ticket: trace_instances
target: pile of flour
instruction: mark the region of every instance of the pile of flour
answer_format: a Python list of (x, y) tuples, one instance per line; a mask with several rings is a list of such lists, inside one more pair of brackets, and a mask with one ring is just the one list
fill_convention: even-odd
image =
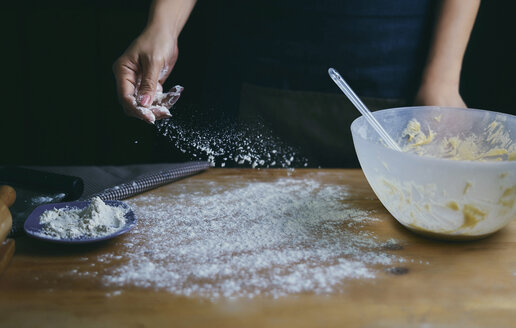
[(41, 230), (41, 235), (62, 239), (73, 239), (85, 237), (99, 237), (108, 235), (121, 229), (125, 224), (125, 219), (126, 209), (119, 207), (110, 206), (104, 203), (99, 197), (94, 197), (88, 207), (83, 209), (71, 208), (64, 208), (48, 210), (43, 213), (40, 218), (40, 224), (43, 226)]

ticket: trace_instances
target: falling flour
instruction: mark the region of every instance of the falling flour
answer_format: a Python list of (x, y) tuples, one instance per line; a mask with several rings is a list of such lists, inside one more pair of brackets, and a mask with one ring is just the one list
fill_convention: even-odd
[(88, 207), (83, 209), (73, 208), (64, 208), (48, 210), (43, 213), (40, 218), (40, 224), (43, 226), (40, 235), (54, 237), (60, 239), (75, 239), (85, 237), (99, 237), (108, 235), (121, 229), (125, 223), (125, 219), (126, 209), (119, 207), (110, 206), (104, 203), (99, 197), (94, 197)]
[[(184, 88), (178, 85), (171, 88), (168, 92), (164, 93), (162, 86), (159, 82), (151, 105), (147, 107), (141, 106), (142, 96), (138, 94), (141, 80), (138, 80), (134, 92), (131, 96), (134, 107), (151, 123), (155, 124), (160, 134), (169, 140), (174, 147), (187, 155), (193, 160), (206, 160), (214, 166), (224, 167), (228, 166), (263, 167), (280, 167), (284, 168), (308, 166), (307, 159), (296, 152), (293, 147), (287, 145), (276, 136), (257, 118), (255, 122), (249, 123), (238, 122), (233, 119), (211, 118), (207, 120), (196, 110), (174, 111), (174, 115), (169, 111), (178, 100)], [(163, 77), (168, 71), (168, 67), (164, 67), (162, 71)], [(166, 116), (171, 119), (155, 120)], [(209, 123), (203, 125), (205, 120)]]
[[(284, 168), (308, 166), (308, 160), (293, 147), (287, 144), (278, 137), (259, 120), (251, 124), (226, 120), (213, 121), (203, 127), (185, 120), (177, 119), (174, 115), (171, 119), (158, 121), (156, 125), (160, 133), (165, 137), (178, 149), (182, 152), (189, 155), (192, 159), (209, 161), (213, 166), (224, 167), (230, 166), (235, 167), (269, 168), (271, 167)], [(195, 120), (195, 113), (189, 120)]]
[(99, 276), (104, 284), (116, 290), (131, 286), (167, 291), (177, 295), (202, 297), (210, 299), (225, 298), (250, 298), (260, 295), (276, 297), (307, 292), (321, 294), (342, 292), (347, 279), (374, 279), (380, 267), (405, 261), (385, 250), (387, 244), (397, 242), (381, 240), (365, 229), (366, 225), (377, 220), (373, 212), (355, 208), (348, 201), (352, 196), (346, 186), (322, 184), (313, 179), (284, 178), (271, 182), (230, 182), (226, 186), (200, 181), (195, 190), (177, 183), (174, 194), (142, 195), (128, 201), (139, 218), (139, 223), (120, 243), (117, 249), (97, 256), (92, 264), (95, 269), (85, 272), (69, 272), (75, 276)]

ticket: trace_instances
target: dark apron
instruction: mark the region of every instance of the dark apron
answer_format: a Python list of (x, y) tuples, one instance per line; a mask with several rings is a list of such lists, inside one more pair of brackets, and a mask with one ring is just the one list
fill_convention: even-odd
[[(360, 115), (358, 111), (344, 95), (317, 92), (281, 90), (244, 84), (241, 95), (240, 110), (240, 119), (250, 123), (258, 117), (269, 124), (275, 134), (279, 135), (288, 143), (301, 150), (303, 154), (308, 157), (310, 167), (359, 167), (355, 153), (350, 128), (351, 123)], [(371, 110), (406, 106), (404, 100), (392, 100), (384, 99), (364, 98), (362, 99)]]
[(417, 89), (424, 64), (431, 34), (435, 1), (425, 0), (309, 0), (258, 0), (236, 1), (225, 0), (214, 8), (215, 21), (210, 23), (212, 47), (207, 56), (208, 73), (205, 93), (206, 107), (215, 107), (247, 120), (260, 117), (288, 142), (299, 146), (312, 160), (311, 165), (350, 167), (357, 166), (349, 128), (351, 123), (358, 113), (326, 74), (329, 67), (335, 67), (358, 94), (373, 108), (383, 108), (401, 106), (411, 101)]

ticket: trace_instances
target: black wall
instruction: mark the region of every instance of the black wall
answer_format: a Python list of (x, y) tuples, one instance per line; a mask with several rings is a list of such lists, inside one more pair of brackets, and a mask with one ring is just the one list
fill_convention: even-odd
[[(114, 164), (152, 162), (158, 160), (155, 155), (156, 135), (154, 127), (124, 116), (117, 102), (111, 65), (144, 27), (148, 8), (139, 1), (77, 2), (50, 1), (46, 2), (29, 1), (0, 8), (0, 20), (2, 28), (2, 82), (0, 128), (2, 144), (0, 164)], [(461, 93), (470, 107), (516, 114), (516, 106), (513, 100), (516, 89), (516, 74), (514, 33), (516, 29), (514, 3), (509, 1), (483, 1), (464, 64)], [(204, 62), (210, 15), (210, 1), (200, 0), (179, 41), (180, 54), (178, 62), (168, 84), (181, 83), (186, 90), (178, 104), (177, 111), (202, 101)], [(178, 155), (177, 160), (185, 159)]]

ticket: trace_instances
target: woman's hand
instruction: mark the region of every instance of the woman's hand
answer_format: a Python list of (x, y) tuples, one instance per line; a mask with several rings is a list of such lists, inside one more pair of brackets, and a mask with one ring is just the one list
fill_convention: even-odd
[(463, 100), (460, 94), (458, 85), (453, 84), (449, 85), (445, 83), (433, 82), (435, 83), (425, 83), (421, 85), (414, 101), (414, 104), (418, 106), (429, 106), (452, 107), (466, 108), (467, 106)]
[(155, 121), (163, 118), (170, 117), (170, 112), (160, 111), (149, 107), (152, 103), (157, 91), (162, 91), (162, 85), (169, 75), (176, 62), (178, 56), (177, 39), (170, 33), (164, 29), (154, 28), (147, 28), (129, 47), (119, 59), (114, 63), (113, 68), (116, 80), (119, 100), (127, 115), (139, 118), (151, 124)]
[(158, 100), (154, 97), (163, 91), (162, 86), (173, 68), (178, 57), (177, 39), (197, 0), (154, 0), (151, 5), (148, 25), (142, 33), (113, 65), (113, 69), (117, 85), (118, 98), (127, 115), (139, 118), (152, 124), (157, 120), (171, 116), (168, 109), (177, 99), (182, 90), (180, 86), (173, 87), (171, 91)]

